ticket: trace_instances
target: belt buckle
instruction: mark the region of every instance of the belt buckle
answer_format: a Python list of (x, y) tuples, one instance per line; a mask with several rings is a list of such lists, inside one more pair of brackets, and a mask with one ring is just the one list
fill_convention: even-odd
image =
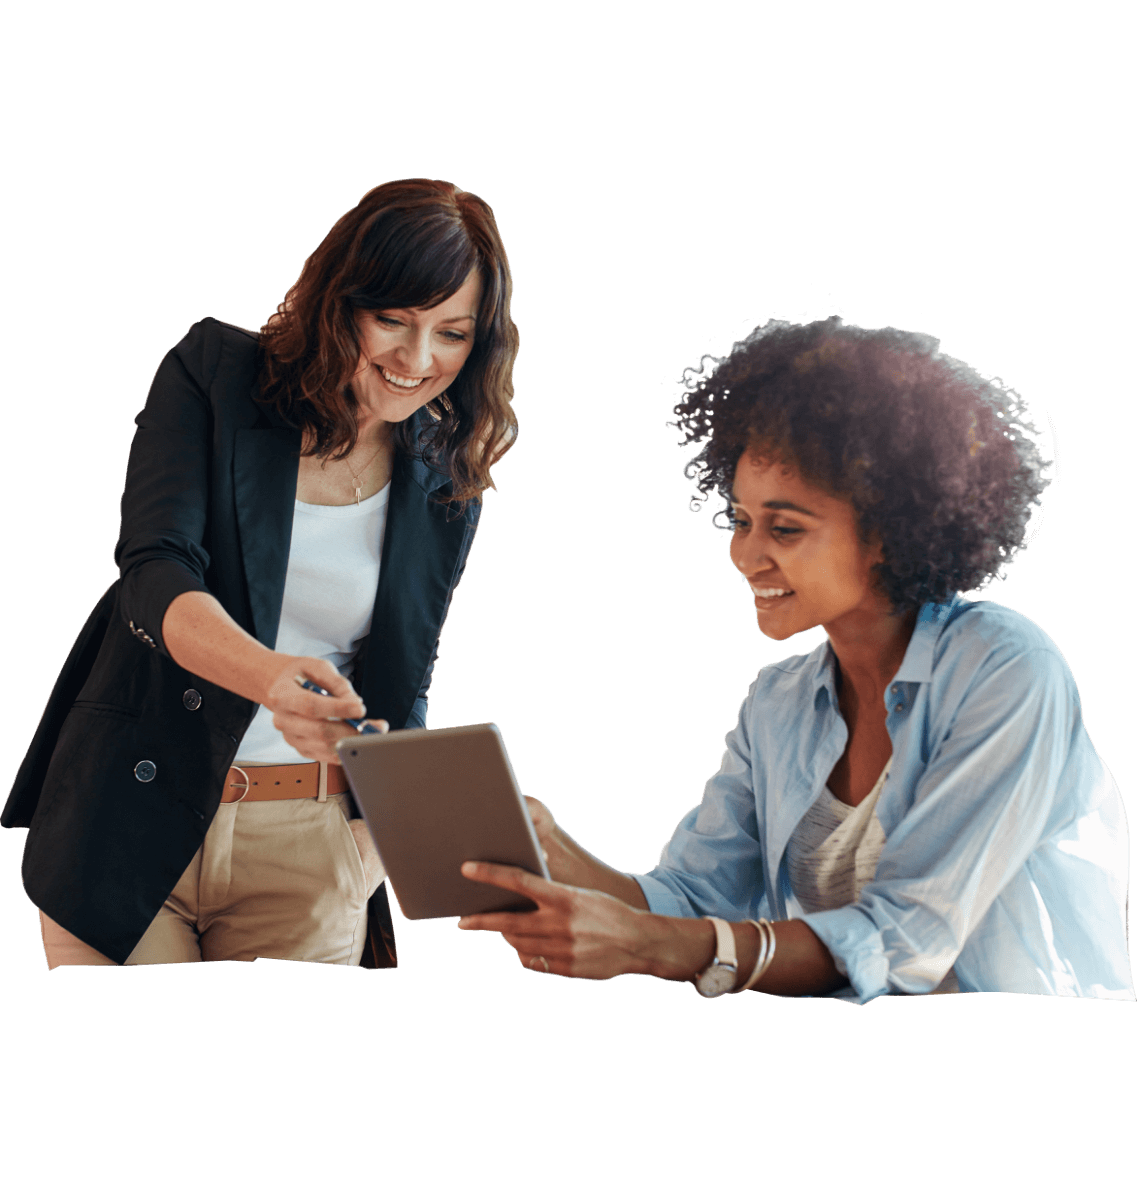
[[(230, 772), (235, 771), (239, 773), (244, 777), (245, 783), (244, 789), (241, 796), (227, 804), (236, 804), (243, 800), (247, 795), (251, 787), (251, 783), (247, 770), (234, 765), (230, 765)], [(227, 776), (227, 787), (231, 789), (234, 785), (228, 782)]]

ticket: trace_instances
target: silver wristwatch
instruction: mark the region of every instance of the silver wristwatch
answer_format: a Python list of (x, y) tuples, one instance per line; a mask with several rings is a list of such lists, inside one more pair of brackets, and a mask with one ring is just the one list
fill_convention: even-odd
[(731, 926), (719, 918), (709, 917), (716, 930), (716, 953), (711, 963), (695, 977), (694, 983), (699, 993), (705, 998), (714, 998), (729, 992), (734, 988), (737, 978), (738, 966), (734, 936)]

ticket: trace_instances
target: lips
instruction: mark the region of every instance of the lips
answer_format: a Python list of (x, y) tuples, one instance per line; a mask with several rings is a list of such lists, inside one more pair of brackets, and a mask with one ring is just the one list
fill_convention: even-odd
[(769, 610), (793, 598), (794, 594), (791, 590), (770, 588), (752, 588), (754, 595), (755, 603), (759, 610)]
[(408, 394), (418, 390), (427, 379), (425, 376), (417, 379), (411, 379), (398, 375), (375, 362), (375, 367), (386, 384), (393, 390), (400, 393)]

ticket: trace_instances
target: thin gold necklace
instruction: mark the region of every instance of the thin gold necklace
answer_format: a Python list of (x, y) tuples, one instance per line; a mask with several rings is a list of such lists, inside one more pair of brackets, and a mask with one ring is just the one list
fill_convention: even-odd
[[(352, 476), (352, 484), (355, 491), (355, 505), (359, 506), (364, 483), (359, 479), (375, 463), (375, 459), (384, 448), (383, 444), (379, 444), (379, 448), (375, 449), (375, 455), (356, 473), (347, 457), (343, 457), (343, 461), (347, 466), (347, 470)], [(328, 463), (326, 458), (319, 468)]]
[(383, 449), (383, 445), (381, 444), (366, 465), (357, 474), (353, 469), (347, 456), (343, 458), (352, 476), (352, 484), (355, 494), (355, 498), (357, 505), (361, 503), (362, 486), (363, 484), (361, 479), (363, 475), (374, 462), (378, 455)]

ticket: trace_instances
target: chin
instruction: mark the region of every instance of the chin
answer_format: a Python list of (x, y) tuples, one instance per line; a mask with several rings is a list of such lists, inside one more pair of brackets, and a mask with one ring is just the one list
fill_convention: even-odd
[(778, 622), (769, 620), (759, 613), (756, 618), (760, 631), (771, 640), (780, 641), (786, 640), (813, 627), (809, 625), (799, 626), (786, 622)]
[(408, 408), (400, 407), (388, 408), (384, 408), (382, 414), (382, 418), (390, 423), (398, 423), (403, 422), (408, 419), (425, 404), (418, 404)]

